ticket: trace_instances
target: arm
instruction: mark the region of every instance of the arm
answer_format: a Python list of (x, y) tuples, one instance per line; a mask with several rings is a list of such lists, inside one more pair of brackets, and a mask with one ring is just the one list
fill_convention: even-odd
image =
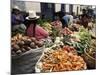
[(38, 26), (38, 31), (42, 36), (47, 37), (49, 36), (48, 32), (42, 28), (43, 27)]

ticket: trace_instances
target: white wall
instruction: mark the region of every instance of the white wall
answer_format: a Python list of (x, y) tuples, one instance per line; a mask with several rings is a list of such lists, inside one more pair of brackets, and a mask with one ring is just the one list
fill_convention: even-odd
[(66, 5), (66, 12), (69, 12), (69, 5)]
[(38, 2), (39, 3), (31, 2), (25, 2), (25, 5), (26, 11), (31, 10), (33, 10), (37, 12), (41, 12), (40, 3)]
[[(33, 10), (37, 12), (41, 12), (41, 9), (40, 2), (35, 3), (37, 2), (28, 1), (21, 1), (11, 0), (12, 4), (11, 2), (11, 7), (13, 7), (15, 5), (19, 6), (19, 8), (23, 11)], [(77, 7), (79, 7), (78, 11), (78, 15), (79, 14), (83, 13), (80, 11), (80, 5), (73, 5), (73, 13), (74, 11), (76, 15), (77, 13)], [(61, 10), (61, 4), (55, 4), (55, 10), (56, 12)], [(66, 4), (66, 12), (69, 12), (69, 6), (70, 5)], [(81, 6), (81, 8), (84, 8), (88, 6), (86, 6)]]
[(11, 8), (15, 7), (13, 6), (17, 6), (23, 11), (25, 11), (25, 3), (26, 2), (22, 1), (11, 0)]
[(55, 4), (55, 12), (57, 12), (61, 10), (61, 4)]
[(40, 5), (39, 1), (38, 3), (29, 1), (24, 2), (26, 1), (21, 1), (11, 0), (11, 8), (12, 8), (17, 5), (22, 11), (24, 11), (33, 10), (37, 12), (41, 12)]

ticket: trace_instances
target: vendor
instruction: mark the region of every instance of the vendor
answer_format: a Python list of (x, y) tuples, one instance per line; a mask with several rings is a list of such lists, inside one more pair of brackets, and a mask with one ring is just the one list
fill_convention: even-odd
[(62, 16), (63, 22), (63, 28), (66, 27), (67, 27), (72, 24), (73, 24), (73, 17), (72, 13), (70, 14), (71, 13), (66, 13), (66, 11), (63, 17)]
[(39, 18), (40, 17), (36, 15), (35, 11), (29, 11), (29, 15), (30, 16), (26, 17), (26, 19), (28, 23), (27, 22), (27, 27), (26, 34), (31, 37), (34, 37), (38, 40), (44, 39), (48, 37), (49, 36), (48, 32), (41, 27), (42, 26), (37, 25), (37, 21)]
[(24, 22), (24, 18), (22, 14), (21, 15), (21, 10), (18, 6), (14, 6), (12, 10), (11, 19), (12, 25), (17, 25)]
[(82, 26), (83, 24), (84, 28), (88, 28), (89, 19), (90, 19), (89, 15), (87, 14), (87, 10), (85, 9), (82, 10), (82, 15), (80, 17), (80, 22)]
[(12, 29), (11, 27), (12, 35), (16, 35), (16, 32), (21, 33), (25, 33), (26, 27), (23, 23), (24, 22), (24, 18), (22, 14), (21, 15), (21, 10), (18, 6), (14, 6), (12, 10), (11, 19), (11, 23), (12, 27), (11, 25)]

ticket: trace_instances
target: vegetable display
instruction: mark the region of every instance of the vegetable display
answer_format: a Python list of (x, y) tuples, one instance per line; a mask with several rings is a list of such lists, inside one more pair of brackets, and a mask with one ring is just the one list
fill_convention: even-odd
[(23, 53), (32, 49), (35, 49), (43, 46), (44, 44), (41, 40), (41, 42), (36, 40), (34, 37), (30, 37), (21, 35), (22, 34), (17, 34), (17, 35), (11, 38), (11, 45), (12, 55), (18, 55)]
[(74, 47), (76, 47), (74, 48), (78, 51), (77, 52), (82, 54), (83, 53), (85, 49), (89, 48), (91, 44), (90, 44), (92, 39), (91, 36), (91, 35), (88, 30), (82, 27), (80, 27), (79, 30), (79, 32), (74, 32), (74, 34), (71, 34), (69, 37), (69, 35), (65, 37), (64, 42), (65, 40), (65, 43)]
[[(18, 33), (16, 30), (13, 34), (14, 34), (11, 39), (11, 55), (14, 56), (20, 56), (21, 54), (25, 54), (25, 52), (27, 53), (28, 51), (33, 50), (33, 51), (39, 49), (42, 51), (43, 51), (43, 53), (41, 57), (42, 58), (39, 58), (38, 62), (35, 63), (38, 63), (34, 65), (39, 71), (40, 72), (55, 72), (68, 71), (72, 71), (83, 70), (88, 69), (90, 65), (94, 66), (92, 67), (93, 69), (96, 63), (96, 42), (95, 29), (92, 31), (91, 29), (91, 31), (79, 25), (73, 25), (68, 27), (62, 28), (62, 25), (58, 25), (61, 23), (52, 22), (54, 23), (48, 21), (44, 19), (44, 20), (39, 19), (38, 22), (38, 24), (42, 27), (49, 33), (49, 37), (41, 40), (42, 41), (39, 41), (35, 38), (33, 37), (25, 36), (24, 31), (19, 29)], [(41, 47), (44, 47), (44, 49), (42, 50)], [(39, 54), (39, 52), (36, 53)], [(48, 49), (47, 51), (45, 50)], [(35, 59), (35, 56), (34, 57)]]
[(52, 28), (50, 23), (46, 22), (44, 22), (42, 26), (48, 33), (52, 33)]
[(41, 20), (43, 19), (39, 19), (38, 22), (39, 25), (45, 29), (48, 33), (52, 33), (52, 26), (49, 22), (49, 21), (45, 19)]
[(95, 41), (97, 40), (93, 39), (92, 38), (90, 47), (85, 50), (84, 49), (84, 53), (82, 55), (83, 58), (87, 64), (88, 69), (96, 69), (96, 42)]
[(69, 35), (74, 33), (70, 30), (70, 29), (65, 27), (62, 31), (61, 33), (64, 35)]
[(41, 71), (42, 72), (51, 72), (66, 71), (79, 70), (83, 70), (86, 69), (86, 64), (83, 59), (82, 57), (78, 56), (78, 55), (73, 53), (72, 51), (74, 50), (71, 46), (71, 49), (69, 46), (65, 46), (67, 47), (60, 48), (56, 50), (52, 50), (45, 52), (43, 56), (40, 61), (41, 62), (40, 68), (39, 66), (38, 64), (38, 68), (39, 67)]
[(83, 50), (90, 47), (91, 39), (92, 41), (91, 35), (88, 30), (82, 27), (80, 27), (78, 34), (80, 41), (81, 42), (76, 43), (77, 49), (77, 51), (78, 49), (80, 53), (83, 53)]
[(86, 51), (89, 55), (95, 59), (96, 59), (96, 40), (94, 38), (91, 43), (90, 49), (89, 47)]

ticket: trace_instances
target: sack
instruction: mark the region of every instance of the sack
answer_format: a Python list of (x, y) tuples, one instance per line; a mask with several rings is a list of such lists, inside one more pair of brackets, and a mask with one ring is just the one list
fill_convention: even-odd
[(37, 62), (41, 56), (43, 52), (44, 48), (43, 46), (42, 48), (34, 49), (28, 51), (19, 56), (12, 56), (12, 60), (11, 69), (11, 73), (14, 74), (21, 74), (34, 73), (35, 71), (35, 66)]

